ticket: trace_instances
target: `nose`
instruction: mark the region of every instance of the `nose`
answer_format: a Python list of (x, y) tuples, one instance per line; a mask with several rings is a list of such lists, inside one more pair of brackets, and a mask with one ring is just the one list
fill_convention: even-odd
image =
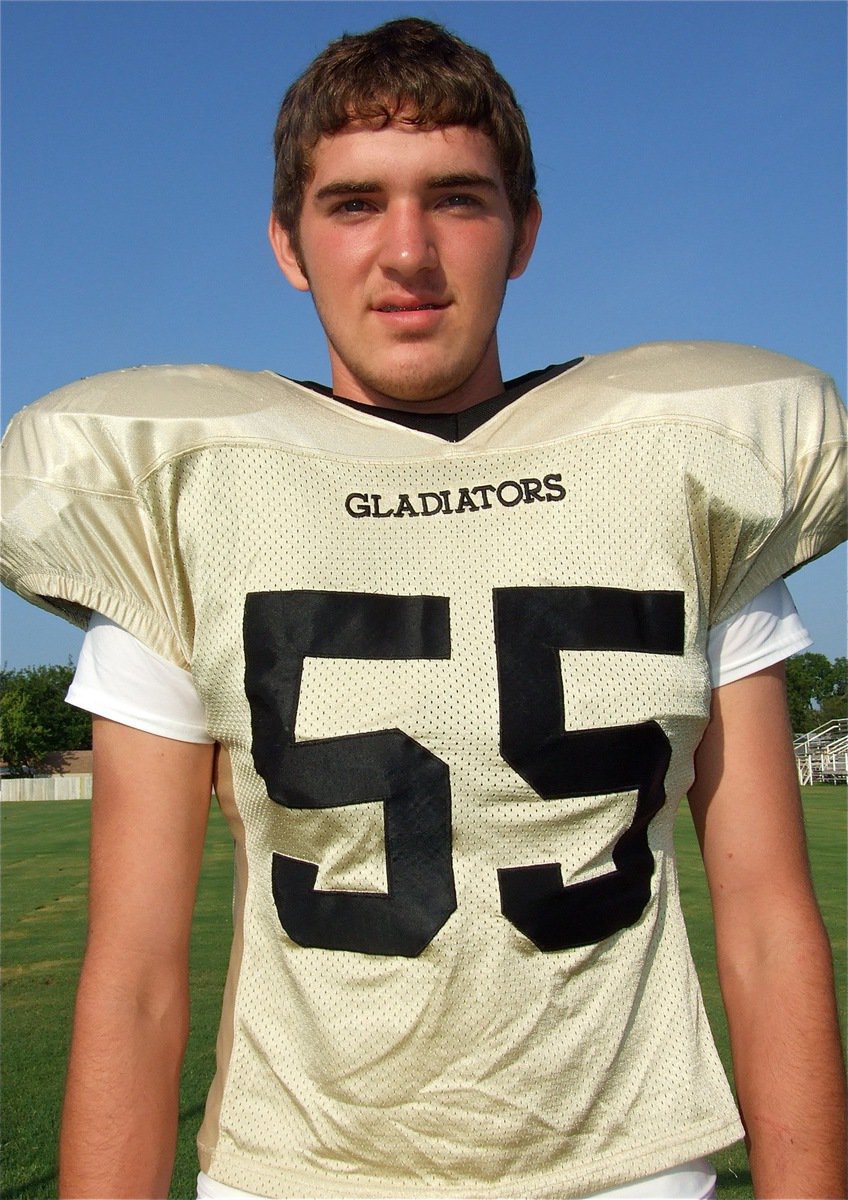
[(439, 260), (433, 231), (427, 214), (417, 204), (405, 204), (389, 207), (384, 214), (381, 224), (381, 239), (379, 264), (385, 271), (406, 277), (412, 276), (422, 271), (437, 268)]

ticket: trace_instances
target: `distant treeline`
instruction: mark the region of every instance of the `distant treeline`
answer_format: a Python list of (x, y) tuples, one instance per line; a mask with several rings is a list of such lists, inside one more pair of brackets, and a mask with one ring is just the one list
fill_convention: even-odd
[(38, 771), (46, 756), (53, 752), (91, 748), (91, 718), (88, 713), (66, 703), (64, 698), (74, 674), (74, 664), (64, 664), (0, 670), (0, 756), (11, 774), (24, 775)]
[(803, 653), (792, 656), (786, 663), (787, 687), (791, 723), (795, 734), (805, 733), (827, 722), (848, 717), (848, 658), (841, 656), (832, 661), (818, 653)]

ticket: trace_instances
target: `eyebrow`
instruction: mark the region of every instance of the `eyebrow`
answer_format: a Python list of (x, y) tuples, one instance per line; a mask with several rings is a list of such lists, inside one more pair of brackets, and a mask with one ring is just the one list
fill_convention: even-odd
[(466, 187), (471, 186), (497, 190), (498, 186), (496, 180), (491, 177), (476, 172), (464, 172), (435, 177), (428, 181), (428, 187), (435, 189)]
[[(481, 187), (492, 190), (499, 189), (496, 180), (491, 177), (473, 172), (463, 172), (431, 177), (426, 183), (427, 189), (436, 190), (463, 187)], [(363, 180), (338, 180), (322, 186), (314, 195), (314, 200), (318, 201), (342, 195), (360, 195), (377, 193), (383, 190), (383, 185), (377, 181)]]

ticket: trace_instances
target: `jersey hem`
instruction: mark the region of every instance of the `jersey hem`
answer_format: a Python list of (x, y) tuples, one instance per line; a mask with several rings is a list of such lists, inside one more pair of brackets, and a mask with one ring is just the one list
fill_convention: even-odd
[(741, 1123), (737, 1119), (693, 1131), (688, 1138), (671, 1144), (641, 1143), (619, 1152), (609, 1164), (607, 1174), (600, 1180), (587, 1168), (573, 1168), (566, 1181), (561, 1171), (529, 1176), (507, 1182), (502, 1179), (478, 1185), (455, 1181), (436, 1186), (422, 1182), (397, 1182), (389, 1184), (378, 1178), (357, 1174), (355, 1178), (319, 1177), (301, 1171), (287, 1170), (282, 1178), (279, 1171), (265, 1170), (252, 1158), (233, 1151), (226, 1155), (229, 1171), (223, 1167), (220, 1156), (198, 1143), (202, 1170), (218, 1182), (264, 1197), (277, 1197), (283, 1200), (428, 1200), (575, 1200), (670, 1170), (689, 1160), (707, 1156), (732, 1145), (745, 1137)]

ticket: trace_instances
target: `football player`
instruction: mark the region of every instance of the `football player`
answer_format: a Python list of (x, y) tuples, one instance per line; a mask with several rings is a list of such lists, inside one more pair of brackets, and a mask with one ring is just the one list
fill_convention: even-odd
[[(17, 416), (7, 439), (7, 580), (25, 597), (90, 626), (70, 698), (95, 713), (89, 934), (76, 1009), (61, 1145), (61, 1195), (157, 1197), (167, 1194), (176, 1137), (179, 1071), (188, 1029), (188, 934), (212, 786), (235, 839), (234, 937), (212, 1084), (200, 1136), (199, 1196), (446, 1197), (711, 1196), (716, 1178), (706, 1156), (746, 1135), (757, 1196), (844, 1196), (843, 1085), (829, 949), (810, 883), (780, 662), (807, 642), (781, 577), (844, 537), (842, 408), (822, 373), (776, 354), (722, 344), (656, 344), (567, 362), (504, 384), (495, 331), (506, 284), (527, 267), (541, 218), (527, 128), (512, 93), (486, 56), (429, 22), (408, 18), (333, 43), (289, 90), (278, 117), (271, 247), (288, 282), (311, 295), (328, 341), (333, 391), (279, 377), (203, 366), (131, 369), (74, 383)], [(680, 912), (671, 828), (687, 791), (707, 866), (740, 1108), (736, 1108), (707, 1027)]]

